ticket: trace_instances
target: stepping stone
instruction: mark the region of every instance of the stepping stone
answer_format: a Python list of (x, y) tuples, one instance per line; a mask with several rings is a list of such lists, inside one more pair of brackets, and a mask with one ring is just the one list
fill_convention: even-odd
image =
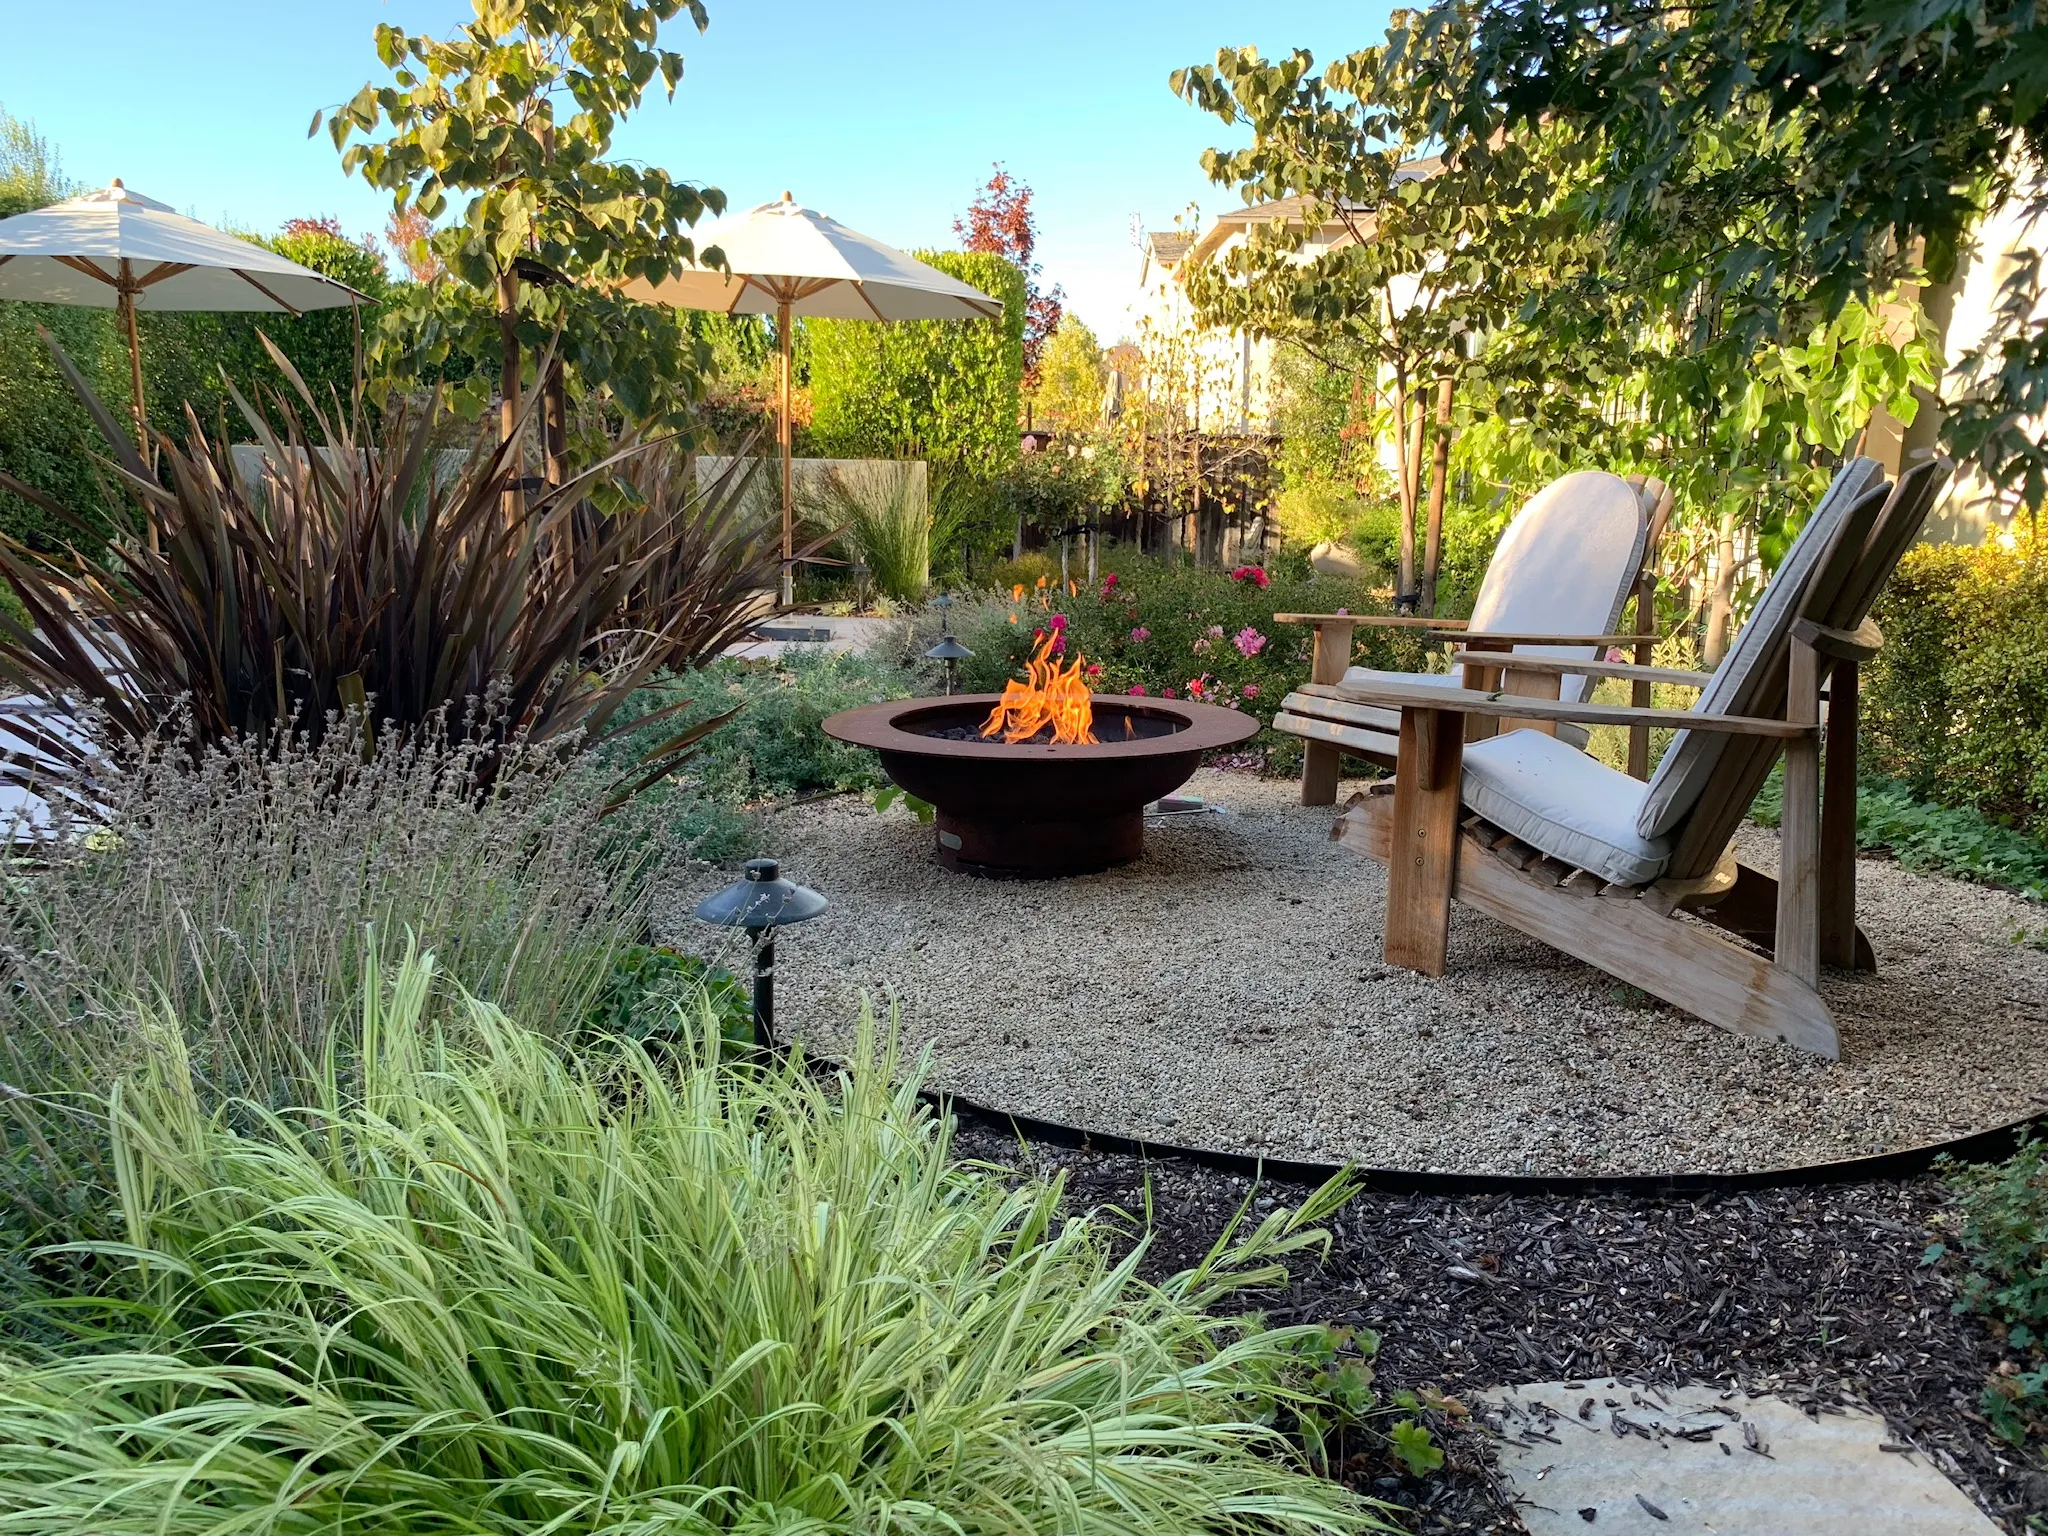
[(1481, 1411), (1495, 1435), (1501, 1473), (1531, 1536), (1785, 1536), (1998, 1536), (1997, 1527), (1919, 1451), (1893, 1447), (1881, 1417), (1861, 1410), (1824, 1411), (1816, 1420), (1787, 1400), (1695, 1387), (1652, 1392), (1606, 1379), (1505, 1387), (1480, 1396)]

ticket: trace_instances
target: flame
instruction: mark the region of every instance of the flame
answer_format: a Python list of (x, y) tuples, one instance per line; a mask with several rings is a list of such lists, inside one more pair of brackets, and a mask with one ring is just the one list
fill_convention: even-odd
[(1011, 680), (980, 733), (985, 737), (1001, 736), (1006, 743), (1024, 742), (1050, 726), (1054, 743), (1093, 744), (1091, 694), (1081, 675), (1086, 658), (1077, 655), (1070, 666), (1063, 668), (1050, 657), (1056, 634), (1050, 632), (1041, 639), (1028, 665), (1026, 681)]

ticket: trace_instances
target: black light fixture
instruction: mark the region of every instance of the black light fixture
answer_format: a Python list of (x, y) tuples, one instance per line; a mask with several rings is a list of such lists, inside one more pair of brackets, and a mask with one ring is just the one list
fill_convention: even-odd
[(949, 595), (941, 594), (933, 604), (939, 609), (942, 623), (942, 636), (938, 642), (924, 653), (927, 659), (943, 661), (946, 667), (946, 693), (949, 697), (956, 691), (958, 662), (975, 654), (951, 635), (949, 611), (952, 601)]
[(699, 921), (745, 930), (753, 939), (753, 1023), (756, 1048), (767, 1049), (773, 1045), (775, 929), (819, 917), (828, 909), (826, 897), (780, 877), (777, 859), (759, 858), (747, 861), (744, 878), (707, 897), (694, 910)]

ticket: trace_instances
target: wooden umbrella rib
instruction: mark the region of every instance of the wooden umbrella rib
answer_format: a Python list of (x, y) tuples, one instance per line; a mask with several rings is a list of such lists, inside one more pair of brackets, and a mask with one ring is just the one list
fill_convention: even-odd
[(121, 286), (119, 279), (105, 271), (89, 258), (71, 255), (56, 255), (52, 259), (118, 290)]
[(302, 316), (302, 311), (290, 304), (247, 272), (241, 269), (229, 268), (229, 270), (263, 294), (282, 310), (296, 319)]
[(165, 261), (159, 264), (135, 283), (134, 287), (138, 291), (148, 288), (169, 278), (194, 270), (195, 264)]
[(865, 285), (861, 280), (852, 280), (852, 285), (863, 302), (877, 321), (887, 323), (886, 319), (875, 305), (866, 291)]

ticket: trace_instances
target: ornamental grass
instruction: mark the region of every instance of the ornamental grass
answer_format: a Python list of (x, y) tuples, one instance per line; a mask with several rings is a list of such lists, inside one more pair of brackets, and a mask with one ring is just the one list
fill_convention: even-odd
[(869, 1018), (850, 1063), (826, 1079), (801, 1060), (721, 1066), (714, 1029), (689, 1020), (661, 1062), (620, 1040), (575, 1056), (474, 1000), (457, 1029), (434, 1024), (435, 961), (411, 955), (368, 992), (350, 1067), (338, 1053), (300, 1106), (210, 1106), (172, 1021), (147, 1021), (148, 1059), (106, 1099), (126, 1237), (97, 1255), (120, 1266), (119, 1283), (50, 1314), (63, 1342), (0, 1367), (0, 1530), (22, 1533), (588, 1533), (807, 1532), (1340, 1533), (1385, 1529), (1373, 1505), (1307, 1473), (1276, 1426), (1307, 1401), (1302, 1355), (1322, 1329), (1272, 1329), (1213, 1309), (1234, 1292), (1271, 1283), (1345, 1189), (1270, 1216), (1161, 1285), (1139, 1279), (1140, 1250), (1118, 1259), (1102, 1219), (1061, 1219), (1059, 1183), (1016, 1184), (952, 1158), (947, 1129)]

